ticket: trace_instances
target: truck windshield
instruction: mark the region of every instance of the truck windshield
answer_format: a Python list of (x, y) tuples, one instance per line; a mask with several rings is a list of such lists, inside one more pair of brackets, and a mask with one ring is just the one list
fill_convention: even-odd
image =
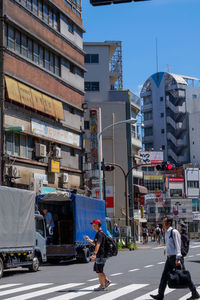
[(35, 219), (36, 225), (36, 232), (38, 232), (40, 234), (44, 237), (45, 237), (44, 224), (42, 219), (36, 219), (38, 218)]

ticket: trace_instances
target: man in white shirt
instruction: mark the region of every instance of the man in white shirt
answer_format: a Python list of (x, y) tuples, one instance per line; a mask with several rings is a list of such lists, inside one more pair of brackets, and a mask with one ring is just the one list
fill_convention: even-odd
[[(164, 271), (163, 271), (158, 291), (158, 295), (150, 295), (153, 299), (162, 300), (164, 299), (164, 293), (167, 285), (168, 273), (173, 270), (176, 266), (180, 266), (182, 264), (184, 269), (184, 260), (181, 253), (181, 238), (180, 234), (177, 230), (172, 228), (173, 220), (174, 219), (170, 216), (171, 217), (165, 217), (163, 220), (163, 226), (165, 230), (165, 238), (166, 248), (167, 260), (165, 264)], [(190, 281), (189, 286), (190, 291), (191, 289), (192, 295), (192, 296), (186, 300), (200, 299), (200, 296), (197, 291), (192, 281)], [(173, 237), (170, 235), (173, 234)]]

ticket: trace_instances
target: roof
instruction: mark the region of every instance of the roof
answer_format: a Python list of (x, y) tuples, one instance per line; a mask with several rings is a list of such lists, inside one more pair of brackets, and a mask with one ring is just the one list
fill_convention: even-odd
[(182, 84), (187, 85), (187, 81), (185, 80), (183, 76), (177, 74), (171, 73), (168, 74), (171, 75), (175, 80), (178, 84)]

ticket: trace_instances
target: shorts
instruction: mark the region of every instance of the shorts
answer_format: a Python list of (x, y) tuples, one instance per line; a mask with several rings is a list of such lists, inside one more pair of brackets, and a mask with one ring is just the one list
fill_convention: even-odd
[(104, 266), (105, 266), (106, 259), (104, 258), (96, 258), (96, 260), (94, 264), (94, 272), (99, 273), (103, 273)]

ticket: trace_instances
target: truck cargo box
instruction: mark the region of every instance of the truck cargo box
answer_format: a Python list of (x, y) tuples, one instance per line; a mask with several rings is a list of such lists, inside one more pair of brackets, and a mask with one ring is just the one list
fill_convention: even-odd
[(35, 194), (34, 192), (1, 186), (0, 189), (0, 251), (4, 251), (4, 249), (8, 249), (12, 248), (12, 252), (16, 249), (34, 247), (35, 243), (35, 223), (34, 219), (35, 207)]

